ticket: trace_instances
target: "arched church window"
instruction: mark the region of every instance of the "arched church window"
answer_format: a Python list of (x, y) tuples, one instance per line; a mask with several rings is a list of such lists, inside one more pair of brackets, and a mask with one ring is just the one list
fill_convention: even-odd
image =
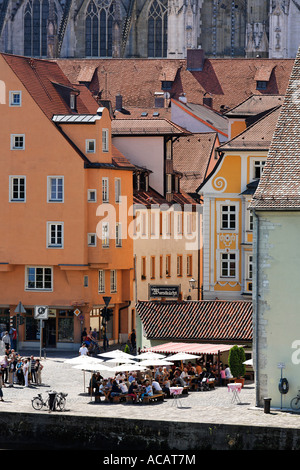
[[(24, 55), (27, 56), (43, 57), (47, 56), (47, 24), (49, 16), (49, 0), (28, 0), (25, 8), (24, 17)], [(54, 5), (54, 12), (55, 20), (57, 23), (57, 13), (55, 3)]]
[(112, 34), (114, 10), (113, 2), (110, 0), (91, 0), (88, 5), (86, 12), (85, 29), (85, 37), (86, 57), (112, 57)]
[(149, 9), (148, 18), (148, 57), (167, 57), (167, 0), (154, 0), (151, 4)]

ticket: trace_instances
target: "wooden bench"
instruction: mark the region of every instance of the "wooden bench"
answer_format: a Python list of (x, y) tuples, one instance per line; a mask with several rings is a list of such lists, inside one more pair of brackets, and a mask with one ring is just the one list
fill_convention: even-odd
[(165, 395), (164, 393), (160, 393), (158, 394), (154, 394), (151, 396), (144, 396), (142, 400), (142, 403), (146, 403), (162, 401), (164, 400)]

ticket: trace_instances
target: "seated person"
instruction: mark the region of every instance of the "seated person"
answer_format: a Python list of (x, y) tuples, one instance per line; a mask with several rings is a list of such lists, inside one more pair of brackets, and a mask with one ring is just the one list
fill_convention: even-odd
[(172, 382), (174, 385), (178, 385), (184, 387), (185, 385), (184, 381), (180, 375), (180, 372), (178, 371), (176, 371), (174, 375), (174, 380), (173, 378)]
[(110, 392), (110, 397), (118, 396), (122, 394), (122, 391), (118, 384), (116, 380), (114, 380), (112, 384), (111, 393)]
[(233, 378), (233, 376), (232, 375), (229, 367), (227, 363), (225, 366), (225, 375), (226, 379)]
[(163, 381), (162, 390), (164, 394), (168, 397), (170, 397), (170, 381), (169, 376), (166, 376), (165, 380)]
[(128, 391), (128, 396), (130, 396), (132, 397), (134, 402), (136, 402), (138, 398), (137, 392), (138, 390), (138, 385), (136, 381), (137, 380), (133, 380), (130, 384)]
[(149, 381), (147, 380), (145, 383), (145, 390), (142, 394), (141, 397), (143, 400), (144, 396), (153, 396), (153, 390), (151, 385)]
[(122, 394), (127, 394), (128, 392), (128, 388), (125, 382), (121, 380), (120, 379), (119, 386), (120, 390), (121, 388)]
[(162, 393), (162, 389), (158, 381), (156, 380), (155, 379), (152, 383), (152, 387), (153, 391), (154, 394), (158, 394)]

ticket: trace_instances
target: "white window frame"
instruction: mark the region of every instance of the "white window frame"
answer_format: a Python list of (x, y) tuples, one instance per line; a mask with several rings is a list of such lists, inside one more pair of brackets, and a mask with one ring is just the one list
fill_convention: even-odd
[(109, 248), (110, 241), (109, 226), (109, 222), (103, 222), (102, 225), (102, 247), (105, 248)]
[(101, 293), (105, 293), (105, 270), (102, 269), (98, 271), (98, 292)]
[[(62, 249), (64, 248), (64, 223), (62, 222), (57, 222), (49, 221), (51, 222), (47, 222), (47, 248), (51, 248)], [(56, 242), (52, 243), (51, 240), (52, 235), (51, 234), (52, 230), (52, 226), (54, 226), (56, 231), (55, 236)], [(57, 233), (58, 229), (59, 225), (61, 229), (61, 243), (57, 243)]]
[(88, 246), (91, 247), (96, 247), (97, 245), (97, 234), (95, 233), (88, 233)]
[(108, 152), (109, 150), (109, 130), (105, 128), (103, 128), (102, 131), (102, 151), (104, 152)]
[[(97, 190), (95, 189), (88, 189), (88, 194), (87, 199), (88, 197), (88, 202), (95, 203), (93, 202), (97, 202)], [(93, 193), (95, 197), (92, 197), (92, 195)]]
[[(266, 163), (266, 158), (259, 157), (257, 158), (253, 157), (252, 159), (251, 157), (252, 163), (252, 180), (259, 180), (262, 174), (264, 167)], [(255, 175), (256, 171), (256, 168), (259, 168), (259, 171), (260, 175), (258, 176)], [(258, 163), (258, 165), (255, 164)]]
[[(12, 202), (26, 202), (26, 176), (22, 175), (11, 175), (9, 178), (9, 201)], [(24, 197), (22, 198), (20, 197), (14, 198), (13, 193), (14, 195), (14, 180), (18, 180), (18, 193), (20, 193), (20, 180), (23, 179), (24, 179)]]
[[(49, 266), (35, 266), (27, 265), (29, 266), (25, 266), (25, 291), (43, 291), (52, 292), (53, 290), (53, 268)], [(43, 275), (42, 273), (43, 278), (42, 283), (43, 283), (43, 287), (36, 287), (37, 279), (37, 274), (36, 270), (39, 269), (43, 270)], [(49, 269), (51, 273), (51, 287), (45, 287), (45, 269)], [(33, 269), (35, 270), (34, 277), (34, 281), (35, 287), (30, 287), (28, 286), (29, 280), (29, 269)]]
[[(94, 139), (86, 139), (86, 153), (95, 153), (96, 151), (96, 140)], [(90, 144), (94, 144), (92, 146), (92, 148), (90, 148)]]
[(103, 177), (102, 180), (102, 202), (104, 203), (108, 203), (109, 201), (109, 178), (107, 177)]
[(116, 225), (115, 230), (116, 230), (115, 235), (115, 239), (116, 247), (122, 247), (122, 225), (119, 221)]
[(121, 179), (119, 178), (115, 178), (115, 201), (116, 203), (120, 203), (121, 201)]
[[(236, 279), (237, 277), (237, 256), (236, 252), (221, 252), (220, 255), (220, 277), (224, 279), (225, 278)], [(230, 265), (232, 261), (230, 261), (234, 258), (234, 275), (230, 274), (231, 269)], [(223, 274), (223, 263), (226, 263), (227, 267), (227, 274)], [(226, 260), (224, 259), (225, 256), (229, 258)]]
[[(64, 201), (64, 176), (54, 175), (52, 176), (48, 176), (47, 179), (47, 202), (50, 203), (63, 203)], [(52, 184), (52, 180), (53, 180), (55, 179), (58, 181), (60, 178), (62, 181), (62, 198), (56, 198), (52, 199), (51, 196)], [(57, 189), (56, 187), (56, 191), (57, 193)]]
[[(221, 230), (228, 231), (236, 231), (237, 227), (237, 214), (236, 205), (234, 204), (222, 204), (220, 208), (220, 226)], [(234, 227), (231, 227), (231, 222), (230, 215), (234, 213)], [(224, 218), (222, 217), (226, 215), (227, 214), (228, 216), (227, 223), (227, 227), (225, 224)], [(234, 208), (234, 211), (231, 211), (231, 208)], [(227, 211), (224, 209), (228, 209)]]
[[(21, 107), (22, 105), (22, 92), (18, 90), (14, 90), (16, 91), (9, 91), (9, 106), (12, 107)], [(19, 96), (19, 102), (17, 103), (15, 103), (14, 98), (15, 96)]]
[(117, 291), (117, 270), (114, 269), (110, 271), (110, 292), (112, 293), (116, 293)]
[[(11, 150), (25, 150), (25, 134), (11, 134)], [(16, 144), (17, 139), (21, 139), (21, 138), (23, 139), (22, 144), (22, 146)]]

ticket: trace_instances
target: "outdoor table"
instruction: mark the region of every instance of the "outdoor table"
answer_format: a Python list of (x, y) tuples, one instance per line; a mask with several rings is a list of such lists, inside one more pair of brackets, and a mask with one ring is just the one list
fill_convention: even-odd
[(241, 383), (231, 383), (227, 385), (228, 389), (229, 390), (227, 391), (232, 393), (232, 403), (237, 402), (241, 403), (240, 402), (240, 399), (238, 395), (241, 391), (242, 385)]
[(181, 407), (181, 403), (180, 399), (179, 399), (182, 394), (184, 387), (171, 387), (169, 388), (170, 392), (170, 395), (173, 395), (174, 399), (173, 404), (174, 406)]

